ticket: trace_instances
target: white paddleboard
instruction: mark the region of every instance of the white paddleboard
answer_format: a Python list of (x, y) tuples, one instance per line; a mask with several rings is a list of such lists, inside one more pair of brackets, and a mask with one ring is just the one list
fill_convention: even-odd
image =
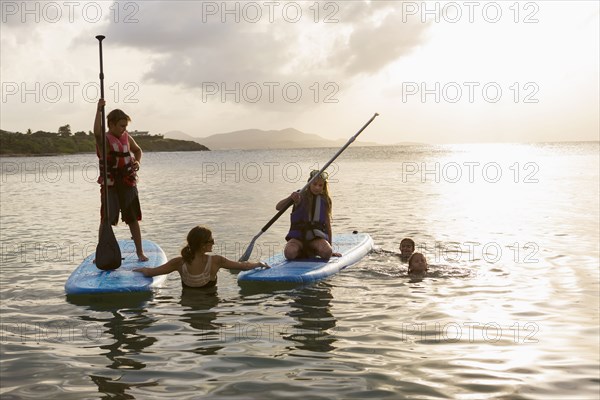
[(166, 256), (162, 249), (155, 243), (149, 240), (142, 240), (145, 255), (150, 259), (145, 262), (138, 261), (135, 246), (132, 240), (118, 240), (122, 258), (122, 264), (117, 270), (105, 271), (98, 269), (94, 263), (95, 252), (88, 256), (72, 273), (65, 284), (66, 295), (80, 294), (113, 293), (147, 292), (161, 286), (166, 279), (166, 275), (147, 277), (138, 272), (133, 272), (133, 269), (143, 267), (154, 267), (159, 266), (167, 262)]
[(342, 257), (333, 257), (328, 260), (317, 258), (286, 260), (282, 253), (277, 254), (264, 261), (272, 267), (268, 269), (258, 269), (243, 271), (238, 274), (238, 282), (273, 282), (306, 283), (317, 281), (328, 277), (337, 273), (343, 269), (360, 261), (373, 247), (373, 240), (367, 233), (334, 234), (333, 248), (335, 252), (341, 253)]

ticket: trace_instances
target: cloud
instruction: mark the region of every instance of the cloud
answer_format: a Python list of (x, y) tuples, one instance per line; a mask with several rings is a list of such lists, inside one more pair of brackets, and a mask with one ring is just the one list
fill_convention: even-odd
[[(254, 88), (261, 87), (265, 92), (257, 104), (277, 107), (266, 94), (277, 84), (277, 90), (290, 83), (296, 84), (306, 92), (316, 83), (323, 87), (332, 81), (339, 87), (350, 87), (354, 79), (364, 74), (375, 74), (406, 54), (422, 42), (427, 25), (414, 22), (402, 22), (399, 2), (193, 2), (142, 2), (130, 23), (111, 24), (106, 34), (112, 44), (148, 53), (144, 77), (148, 82), (204, 90), (208, 85), (234, 89), (237, 82), (241, 87), (247, 86), (254, 96)], [(308, 105), (312, 96), (305, 95), (303, 99)]]
[(337, 65), (344, 65), (346, 73), (350, 75), (361, 73), (375, 73), (389, 64), (408, 53), (423, 40), (423, 33), (428, 25), (414, 22), (408, 23), (402, 23), (400, 8), (394, 7), (383, 19), (379, 24), (373, 24), (368, 21), (354, 24), (354, 29), (346, 45), (341, 47), (332, 58), (331, 63)]

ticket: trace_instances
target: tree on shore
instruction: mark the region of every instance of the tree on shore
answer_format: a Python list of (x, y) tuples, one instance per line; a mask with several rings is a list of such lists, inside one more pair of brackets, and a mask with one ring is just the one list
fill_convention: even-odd
[(58, 132), (59, 136), (63, 137), (67, 137), (71, 136), (71, 129), (69, 124), (59, 127)]

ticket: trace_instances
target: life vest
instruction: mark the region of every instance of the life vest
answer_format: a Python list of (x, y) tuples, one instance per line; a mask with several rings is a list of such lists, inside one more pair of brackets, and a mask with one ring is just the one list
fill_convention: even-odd
[[(114, 186), (116, 180), (117, 180), (128, 186), (135, 186), (137, 180), (137, 176), (132, 166), (132, 156), (129, 150), (129, 137), (126, 130), (119, 138), (109, 133), (106, 136), (108, 142), (107, 145), (107, 186)], [(99, 150), (97, 149), (99, 160), (100, 175), (98, 179), (98, 183), (103, 184), (103, 178), (104, 162)]]
[(312, 196), (308, 195), (310, 200), (306, 201), (303, 199), (297, 206), (295, 205), (290, 216), (291, 224), (290, 231), (286, 237), (286, 241), (292, 238), (304, 241), (309, 241), (318, 238), (329, 240), (326, 223), (328, 211), (328, 205), (326, 200), (322, 195)]

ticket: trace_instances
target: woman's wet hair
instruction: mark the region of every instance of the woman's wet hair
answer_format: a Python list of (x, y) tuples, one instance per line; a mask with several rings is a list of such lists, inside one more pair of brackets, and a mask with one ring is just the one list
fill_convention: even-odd
[(181, 255), (184, 260), (188, 263), (192, 261), (196, 253), (203, 245), (211, 242), (212, 238), (212, 234), (211, 230), (205, 227), (201, 226), (196, 226), (190, 230), (187, 236), (187, 244), (181, 251)]

